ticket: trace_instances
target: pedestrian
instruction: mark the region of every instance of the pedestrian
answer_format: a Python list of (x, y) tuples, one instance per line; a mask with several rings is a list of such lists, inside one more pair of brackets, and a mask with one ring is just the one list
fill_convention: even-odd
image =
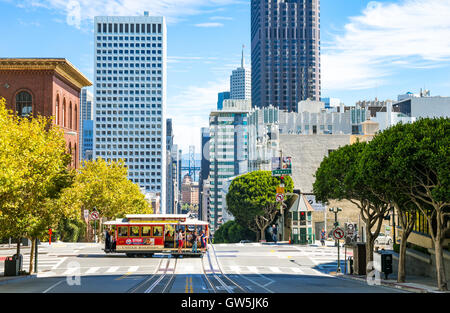
[(201, 251), (204, 251), (205, 245), (205, 241), (204, 243), (205, 237), (205, 235), (204, 231), (201, 231), (200, 233), (200, 237)]
[(326, 233), (323, 227), (322, 230), (320, 234), (320, 241), (323, 247), (324, 245), (325, 247), (325, 241)]
[(277, 242), (277, 229), (276, 225), (273, 225), (272, 228), (272, 234), (273, 240), (276, 245)]
[(192, 240), (191, 238), (192, 246), (192, 252), (194, 253), (198, 253), (197, 248), (197, 239), (198, 241), (197, 231), (195, 230), (192, 234)]
[(182, 249), (184, 236), (183, 231), (181, 228), (178, 233), (178, 253), (182, 254)]
[(111, 246), (111, 252), (115, 252), (116, 246), (115, 231), (113, 230), (111, 230), (110, 238)]
[(106, 229), (105, 234), (105, 252), (110, 252), (111, 246), (110, 236), (110, 232), (109, 229)]

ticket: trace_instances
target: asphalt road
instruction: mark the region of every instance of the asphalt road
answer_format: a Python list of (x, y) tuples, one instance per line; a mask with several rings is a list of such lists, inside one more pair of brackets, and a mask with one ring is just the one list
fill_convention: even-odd
[[(217, 244), (202, 258), (172, 258), (161, 254), (151, 258), (130, 258), (120, 254), (105, 254), (101, 249), (102, 245), (82, 243), (57, 243), (50, 246), (41, 244), (39, 256), (39, 271), (37, 278), (20, 280), (4, 284), (0, 281), (0, 293), (79, 293), (234, 293), (396, 293), (400, 290), (337, 277), (333, 274), (337, 265), (336, 247), (249, 244)], [(10, 255), (12, 251), (0, 250), (0, 256)], [(28, 255), (25, 255), (24, 269), (28, 269)], [(0, 270), (3, 270), (3, 261), (0, 261)], [(342, 271), (345, 265), (341, 262)]]

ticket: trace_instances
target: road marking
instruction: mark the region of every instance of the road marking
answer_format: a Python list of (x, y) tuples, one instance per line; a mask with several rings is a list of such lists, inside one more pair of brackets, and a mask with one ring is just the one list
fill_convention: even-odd
[(230, 266), (230, 269), (233, 271), (237, 273), (240, 273), (240, 267), (238, 266)]
[(138, 271), (139, 267), (140, 266), (131, 266), (130, 268), (129, 266), (128, 272), (134, 272)]
[(247, 266), (247, 267), (249, 270), (250, 271), (254, 273), (259, 273), (258, 269), (254, 266)]
[(111, 267), (105, 272), (110, 273), (116, 272), (119, 268), (118, 266), (115, 266)]
[(66, 270), (63, 274), (64, 275), (68, 276), (74, 273), (81, 268), (75, 267), (72, 268), (70, 268)]
[(294, 272), (303, 274), (303, 271), (301, 269), (294, 267), (290, 267), (290, 269)]
[(100, 269), (100, 267), (92, 267), (88, 269), (85, 273), (86, 274), (90, 274), (94, 273)]
[(43, 292), (43, 293), (47, 293), (48, 292), (55, 287), (62, 283), (64, 280), (62, 280), (58, 282), (53, 285), (44, 291)]
[(281, 273), (283, 272), (279, 269), (281, 268), (275, 267), (269, 267), (269, 269), (273, 272), (277, 273)]
[(54, 270), (58, 268), (63, 262), (64, 264), (64, 262), (67, 258), (68, 257), (63, 257), (53, 268), (52, 266), (52, 270)]

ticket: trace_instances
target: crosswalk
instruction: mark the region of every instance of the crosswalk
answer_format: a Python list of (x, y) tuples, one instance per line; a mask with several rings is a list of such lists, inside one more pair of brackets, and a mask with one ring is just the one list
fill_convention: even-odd
[(276, 274), (299, 275), (307, 275), (322, 276), (325, 274), (321, 272), (312, 268), (307, 268), (309, 267), (302, 268), (295, 266), (287, 266), (283, 267), (271, 266), (244, 266), (233, 265), (229, 266), (224, 266), (223, 269), (226, 274), (239, 274), (243, 275), (250, 274)]
[(134, 275), (132, 274), (140, 275), (144, 275), (154, 273), (156, 265), (152, 266), (104, 266), (82, 267), (77, 267), (61, 268), (50, 270), (40, 270), (37, 277), (46, 277), (69, 276), (79, 275), (82, 276), (91, 276), (114, 275)]

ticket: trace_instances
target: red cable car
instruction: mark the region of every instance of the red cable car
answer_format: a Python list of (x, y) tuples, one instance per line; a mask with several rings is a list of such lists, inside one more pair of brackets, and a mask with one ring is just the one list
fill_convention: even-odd
[[(106, 230), (110, 231), (110, 240), (105, 240), (105, 253), (113, 252), (124, 253), (129, 257), (133, 257), (141, 255), (151, 256), (155, 253), (167, 253), (175, 255), (201, 255), (206, 251), (209, 234), (208, 223), (197, 219), (191, 218), (190, 214), (138, 214), (134, 215), (126, 215), (126, 218), (105, 222)], [(192, 252), (193, 243), (191, 238), (195, 231), (197, 231), (197, 253)], [(183, 240), (180, 242), (180, 230), (182, 231), (181, 236)]]

